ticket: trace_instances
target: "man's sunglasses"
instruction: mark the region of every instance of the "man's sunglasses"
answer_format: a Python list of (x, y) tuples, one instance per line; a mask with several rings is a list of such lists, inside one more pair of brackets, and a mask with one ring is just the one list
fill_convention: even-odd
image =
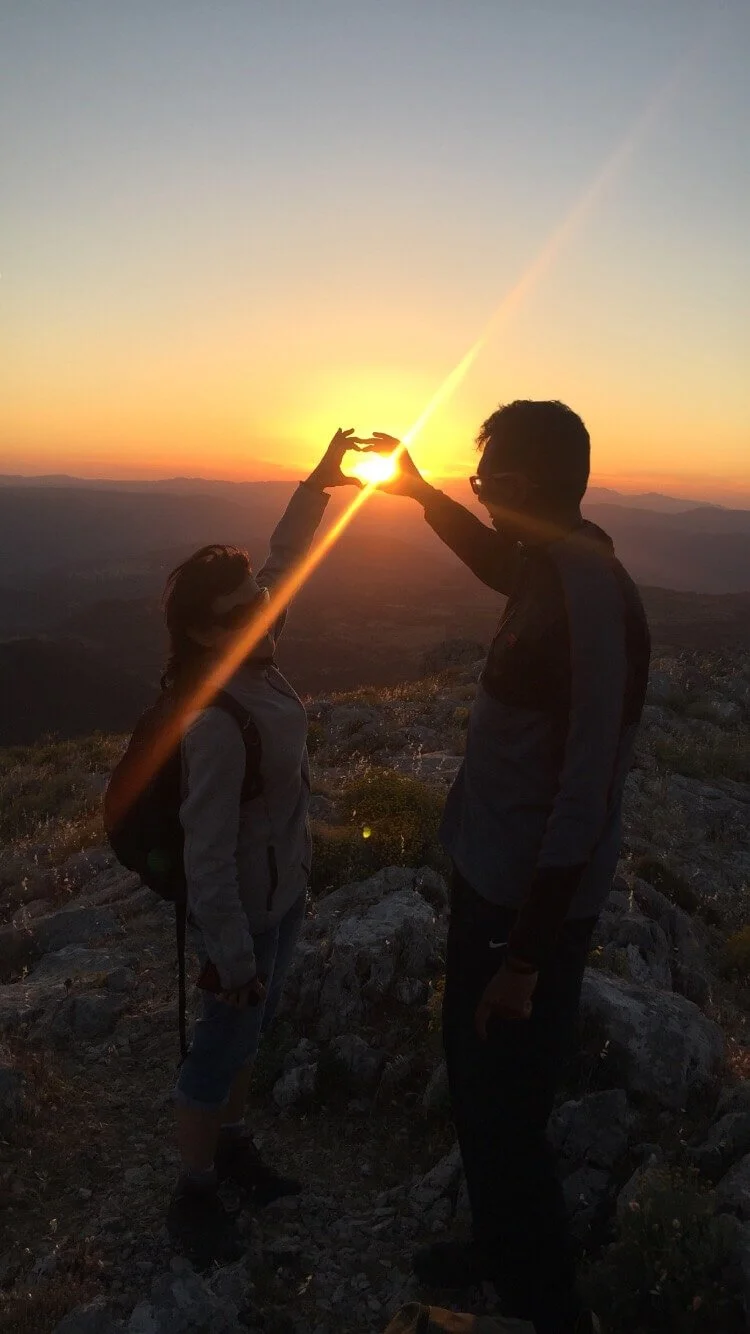
[(212, 614), (211, 620), (212, 624), (226, 630), (239, 630), (248, 624), (263, 606), (267, 605), (269, 598), (268, 590), (262, 589), (258, 595), (249, 601), (244, 601), (238, 604), (224, 612)]
[(487, 498), (501, 490), (505, 482), (523, 480), (528, 486), (536, 487), (537, 483), (532, 482), (520, 473), (516, 472), (502, 472), (504, 473), (491, 474), (483, 477), (479, 475), (472, 475), (469, 480), (473, 493), (479, 498)]

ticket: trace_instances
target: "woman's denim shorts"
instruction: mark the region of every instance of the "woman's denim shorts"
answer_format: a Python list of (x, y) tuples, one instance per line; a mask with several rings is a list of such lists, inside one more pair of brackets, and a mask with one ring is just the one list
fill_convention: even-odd
[(304, 892), (275, 927), (253, 937), (258, 976), (265, 980), (266, 994), (264, 1001), (244, 1009), (236, 1009), (209, 993), (203, 993), (203, 1010), (196, 1023), (188, 1053), (180, 1069), (173, 1098), (180, 1105), (208, 1110), (220, 1108), (227, 1102), (234, 1079), (255, 1058), (262, 1034), (274, 1018), (305, 914), (307, 896)]

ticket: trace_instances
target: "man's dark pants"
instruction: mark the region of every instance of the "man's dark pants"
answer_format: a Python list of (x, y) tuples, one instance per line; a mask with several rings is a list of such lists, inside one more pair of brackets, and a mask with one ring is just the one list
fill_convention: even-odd
[(453, 1115), (461, 1149), (472, 1212), (475, 1241), (488, 1257), (492, 1275), (509, 1313), (533, 1320), (538, 1331), (558, 1330), (573, 1322), (580, 1306), (575, 1289), (575, 1276), (563, 1198), (545, 1133), (556, 1090), (573, 1044), (584, 968), (594, 919), (566, 923), (550, 961), (541, 968), (530, 1020), (492, 1020), (486, 1041), (480, 1040), (474, 1025), (476, 1007), (490, 978), (499, 969), (515, 911), (488, 903), (454, 871), (443, 1011), (443, 1032)]

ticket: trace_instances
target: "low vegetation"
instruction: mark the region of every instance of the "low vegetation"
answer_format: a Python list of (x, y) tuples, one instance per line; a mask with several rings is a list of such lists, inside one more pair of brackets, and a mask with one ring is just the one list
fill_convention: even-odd
[(427, 864), (442, 868), (443, 856), (438, 845), (438, 829), (443, 803), (442, 795), (415, 778), (386, 769), (369, 768), (345, 784), (335, 798), (342, 822), (334, 825), (314, 823), (313, 892), (318, 895), (326, 893), (340, 885), (370, 875), (385, 866), (419, 866)]
[(658, 763), (665, 769), (704, 781), (727, 779), (739, 782), (750, 782), (750, 730), (745, 726), (730, 734), (717, 733), (709, 739), (660, 737), (654, 741), (653, 750)]
[(638, 1334), (645, 1330), (668, 1330), (673, 1334), (693, 1334), (721, 1330), (723, 1334), (732, 1334), (745, 1328), (741, 1303), (727, 1283), (732, 1263), (732, 1219), (714, 1213), (714, 1200), (710, 1191), (694, 1176), (664, 1168), (645, 1172), (640, 1189), (622, 1213), (619, 1236), (589, 1273), (587, 1281), (593, 1306), (607, 1313), (607, 1327), (615, 1334)]
[(23, 849), (31, 845), (45, 848), (45, 860), (51, 863), (60, 862), (73, 852), (102, 841), (101, 794), (103, 775), (109, 772), (122, 750), (121, 738), (95, 734), (88, 738), (72, 741), (44, 740), (33, 746), (0, 749), (0, 844), (13, 849)]

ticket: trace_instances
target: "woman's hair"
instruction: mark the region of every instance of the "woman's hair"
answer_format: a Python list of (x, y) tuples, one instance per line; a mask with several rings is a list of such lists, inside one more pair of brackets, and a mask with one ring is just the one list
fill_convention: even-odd
[(200, 672), (207, 651), (189, 634), (190, 630), (211, 626), (213, 618), (212, 604), (216, 598), (235, 591), (250, 571), (250, 560), (247, 551), (233, 546), (213, 544), (202, 548), (175, 568), (168, 577), (163, 598), (163, 604), (169, 639), (169, 655), (161, 681), (162, 689), (188, 687)]

